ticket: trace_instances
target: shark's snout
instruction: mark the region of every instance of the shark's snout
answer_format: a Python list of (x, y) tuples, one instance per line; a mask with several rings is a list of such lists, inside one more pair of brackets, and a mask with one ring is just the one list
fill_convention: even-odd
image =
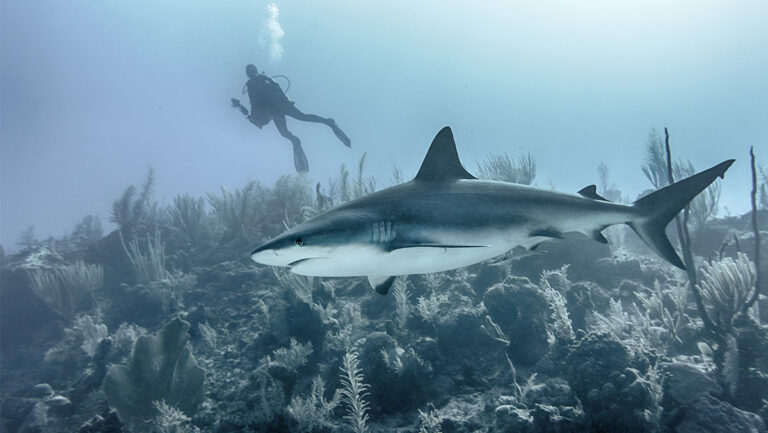
[(252, 252), (250, 256), (252, 260), (258, 263), (266, 265), (277, 266), (284, 266), (285, 258), (281, 257), (277, 250), (269, 248), (259, 247)]

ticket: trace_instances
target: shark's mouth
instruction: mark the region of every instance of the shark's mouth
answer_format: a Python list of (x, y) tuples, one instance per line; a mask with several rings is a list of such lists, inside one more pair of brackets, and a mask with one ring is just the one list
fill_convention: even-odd
[(325, 257), (306, 257), (308, 258), (303, 258), (295, 261), (288, 264), (289, 267), (293, 267), (302, 263), (306, 263), (305, 262), (317, 259), (322, 259)]

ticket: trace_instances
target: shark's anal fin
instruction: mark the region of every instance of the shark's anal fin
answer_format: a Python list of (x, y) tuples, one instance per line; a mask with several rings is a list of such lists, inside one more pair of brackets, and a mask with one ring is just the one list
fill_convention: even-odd
[(563, 235), (560, 231), (553, 228), (544, 228), (540, 229), (532, 230), (529, 234), (530, 237), (547, 237), (551, 238), (562, 239)]
[(599, 195), (597, 191), (596, 185), (593, 184), (588, 186), (581, 189), (578, 193), (579, 194), (586, 198), (588, 198), (603, 201), (610, 201), (605, 198)]
[(368, 280), (370, 284), (378, 293), (382, 295), (386, 295), (396, 279), (396, 276), (367, 276)]

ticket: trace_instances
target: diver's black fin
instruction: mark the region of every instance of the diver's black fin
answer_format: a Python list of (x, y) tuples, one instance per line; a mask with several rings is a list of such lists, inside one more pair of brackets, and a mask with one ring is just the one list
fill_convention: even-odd
[(665, 234), (666, 226), (690, 201), (719, 177), (723, 178), (726, 171), (735, 160), (731, 159), (723, 162), (709, 169), (658, 190), (636, 201), (633, 206), (639, 210), (642, 215), (628, 224), (651, 249), (675, 266), (681, 269), (686, 268)]
[(305, 173), (309, 171), (309, 167), (307, 159), (302, 147), (299, 143), (294, 143), (293, 148), (293, 152), (295, 168), (297, 172), (301, 173)]
[(334, 119), (329, 119), (330, 121), (329, 125), (336, 136), (346, 147), (351, 147), (351, 141), (347, 135), (343, 132)]
[(538, 236), (543, 237), (547, 237), (559, 239), (564, 238), (561, 232), (553, 228), (544, 228), (531, 231), (529, 234), (530, 237), (536, 237)]
[(368, 280), (370, 284), (378, 293), (382, 295), (386, 295), (391, 287), (394, 283), (396, 279), (396, 276), (367, 276)]
[(418, 181), (449, 181), (461, 179), (476, 179), (476, 177), (469, 173), (462, 165), (459, 158), (451, 129), (447, 126), (440, 130), (433, 140), (419, 171), (414, 179)]
[(579, 194), (586, 198), (589, 198), (597, 200), (606, 201), (610, 201), (596, 193), (597, 191), (596, 185), (593, 184), (588, 186), (581, 189), (578, 193)]

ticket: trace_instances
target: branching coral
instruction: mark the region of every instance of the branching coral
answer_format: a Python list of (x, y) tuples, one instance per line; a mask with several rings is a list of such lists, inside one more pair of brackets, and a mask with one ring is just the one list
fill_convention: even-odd
[(202, 198), (194, 198), (188, 194), (178, 195), (173, 199), (173, 205), (167, 208), (167, 212), (170, 224), (176, 234), (182, 237), (188, 242), (195, 243), (199, 243), (203, 241), (207, 235), (208, 226), (207, 223), (208, 214), (206, 209), (205, 200)]
[(72, 265), (64, 266), (52, 270), (40, 269), (34, 270), (29, 274), (33, 293), (39, 298), (50, 308), (64, 318), (72, 318), (74, 313), (78, 311), (83, 301), (103, 284), (103, 267), (97, 264), (91, 265), (78, 261)]
[(289, 348), (280, 348), (274, 351), (272, 355), (267, 355), (261, 362), (262, 365), (270, 367), (274, 366), (278, 366), (288, 371), (295, 371), (299, 368), (307, 363), (309, 357), (313, 351), (312, 344), (309, 342), (305, 344), (299, 342), (291, 337)]
[(359, 366), (358, 354), (353, 350), (346, 353), (343, 358), (343, 364), (341, 368), (341, 375), (340, 379), (342, 386), (341, 392), (342, 400), (347, 408), (347, 413), (344, 417), (349, 423), (352, 429), (356, 433), (363, 433), (368, 432), (369, 406), (367, 399), (369, 395), (369, 385), (365, 384), (362, 372)]
[(294, 431), (298, 433), (309, 433), (313, 431), (325, 429), (335, 430), (338, 426), (332, 419), (333, 411), (339, 404), (341, 396), (341, 391), (337, 390), (329, 401), (325, 399), (325, 383), (321, 377), (318, 376), (313, 379), (309, 396), (305, 398), (298, 396), (293, 397), (287, 407), (287, 411), (296, 424)]
[(756, 275), (754, 265), (745, 254), (738, 252), (736, 259), (728, 257), (719, 261), (705, 262), (701, 269), (702, 278), (699, 287), (706, 305), (707, 311), (713, 323), (719, 329), (725, 331), (732, 329), (734, 319), (748, 301), (756, 282)]
[(282, 288), (289, 291), (302, 301), (311, 306), (313, 305), (313, 298), (314, 278), (312, 277), (299, 275), (287, 270), (272, 267), (272, 272)]
[(221, 196), (208, 194), (208, 199), (219, 227), (222, 231), (222, 240), (227, 241), (232, 241), (240, 239), (252, 239), (265, 224), (265, 202), (267, 195), (267, 191), (258, 181), (251, 181), (244, 187), (232, 193), (222, 187)]
[(396, 307), (396, 323), (401, 330), (404, 330), (410, 312), (410, 308), (408, 302), (407, 285), (404, 278), (399, 278), (394, 284), (393, 291)]
[(121, 233), (121, 240), (123, 248), (131, 264), (137, 280), (140, 284), (148, 285), (168, 278), (168, 273), (165, 267), (165, 245), (161, 239), (160, 232), (156, 231), (153, 237), (147, 234), (146, 253), (141, 250), (138, 239), (133, 239), (126, 245)]
[(130, 239), (146, 232), (154, 230), (157, 226), (158, 213), (156, 203), (152, 201), (152, 197), (155, 179), (154, 170), (150, 167), (148, 170), (145, 180), (139, 188), (133, 185), (128, 187), (120, 198), (113, 203), (112, 214), (110, 220), (115, 223), (123, 234)]
[(530, 185), (536, 177), (536, 164), (535, 160), (530, 153), (519, 157), (517, 163), (513, 162), (510, 157), (506, 154), (501, 155), (497, 154), (491, 154), (483, 162), (478, 164), (478, 169), (479, 177), (486, 179), (496, 180), (514, 183)]
[(441, 419), (438, 415), (435, 407), (432, 403), (428, 403), (426, 411), (418, 410), (419, 418), (419, 429), (418, 433), (442, 433), (441, 424)]
[(567, 291), (570, 285), (567, 276), (567, 265), (558, 270), (542, 272), (539, 286), (542, 294), (549, 305), (552, 321), (550, 325), (551, 331), (556, 338), (563, 341), (571, 341), (574, 337), (574, 333), (571, 320), (568, 314), (567, 307), (567, 302), (563, 294)]

